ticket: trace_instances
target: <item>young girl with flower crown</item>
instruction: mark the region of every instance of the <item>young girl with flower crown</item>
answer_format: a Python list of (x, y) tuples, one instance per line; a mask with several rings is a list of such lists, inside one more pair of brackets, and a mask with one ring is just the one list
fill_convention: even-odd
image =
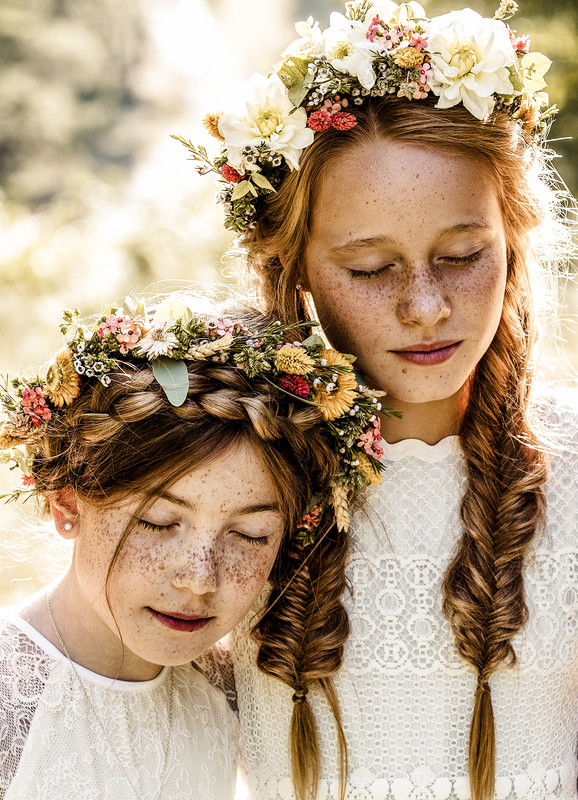
[[(275, 589), (292, 582), (304, 561), (341, 556), (345, 533), (327, 508), (342, 481), (367, 482), (353, 458), (340, 452), (335, 434), (322, 416), (321, 393), (335, 380), (346, 380), (353, 394), (358, 389), (349, 360), (340, 367), (328, 365), (333, 356), (316, 336), (305, 343), (285, 343), (300, 327), (235, 321), (202, 317), (191, 312), (185, 302), (172, 296), (148, 312), (143, 304), (110, 309), (91, 331), (68, 311), (63, 326), (70, 340), (41, 376), (16, 378), (1, 394), (7, 417), (0, 434), (5, 459), (24, 469), (28, 490), (45, 501), (60, 536), (75, 541), (70, 567), (62, 577), (17, 608), (0, 611), (0, 797), (9, 800), (116, 798), (226, 800), (233, 797), (236, 775), (238, 723), (226, 700), (190, 662), (234, 627), (254, 603), (269, 575)], [(362, 394), (356, 399), (366, 417), (351, 423), (356, 439), (375, 427), (374, 400)], [(376, 476), (380, 466), (365, 452), (364, 467)], [(275, 617), (286, 612), (279, 603), (266, 618), (275, 630)], [(333, 617), (344, 613), (337, 602)]]
[[(241, 232), (250, 268), (259, 276), (267, 310), (285, 323), (318, 318), (331, 344), (354, 355), (369, 387), (388, 393), (388, 404), (404, 416), (382, 419), (384, 476), (380, 486), (369, 486), (352, 521), (349, 561), (326, 561), (315, 604), (277, 634), (276, 659), (239, 636), (234, 655), (242, 734), (242, 759), (256, 798), (267, 800), (346, 797), (353, 800), (576, 798), (578, 713), (578, 413), (554, 398), (540, 399), (533, 390), (536, 301), (544, 298), (543, 277), (559, 255), (569, 257), (568, 237), (545, 147), (549, 109), (543, 76), (550, 62), (504, 21), (516, 4), (505, 0), (492, 20), (466, 9), (429, 20), (419, 4), (362, 0), (348, 4), (345, 15), (333, 13), (327, 31), (310, 21), (297, 25), (299, 36), (269, 79), (254, 79), (247, 109), (208, 118), (206, 126), (222, 139), (220, 155), (200, 168), (220, 172), (228, 228)], [(323, 636), (324, 586), (344, 586), (344, 575), (352, 591), (343, 596), (351, 627)], [(307, 730), (309, 750), (287, 747), (295, 732)], [(288, 679), (301, 691), (293, 693), (271, 677)], [(330, 708), (321, 693), (333, 675)], [(273, 134), (265, 124), (274, 112), (278, 123)], [(205, 154), (185, 141), (195, 158)]]

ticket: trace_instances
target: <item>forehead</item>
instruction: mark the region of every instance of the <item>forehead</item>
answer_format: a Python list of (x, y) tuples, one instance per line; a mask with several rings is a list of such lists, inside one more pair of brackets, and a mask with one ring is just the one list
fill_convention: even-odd
[(378, 139), (359, 145), (328, 162), (314, 209), (311, 235), (336, 245), (351, 239), (383, 235), (394, 237), (417, 232), (435, 236), (448, 228), (470, 224), (501, 225), (501, 213), (496, 191), (485, 169), (473, 159), (447, 151), (437, 151), (430, 148)]

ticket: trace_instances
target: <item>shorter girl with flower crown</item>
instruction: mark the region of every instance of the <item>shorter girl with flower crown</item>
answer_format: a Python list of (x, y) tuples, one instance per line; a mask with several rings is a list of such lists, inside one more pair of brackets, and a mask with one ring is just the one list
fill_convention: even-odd
[[(226, 800), (235, 794), (238, 722), (226, 699), (191, 662), (235, 626), (252, 606), (270, 573), (274, 590), (292, 583), (296, 570), (316, 552), (343, 549), (346, 503), (336, 503), (338, 526), (326, 508), (352, 487), (376, 478), (380, 470), (368, 446), (367, 431), (375, 440), (375, 401), (361, 393), (347, 358), (338, 365), (317, 337), (287, 345), (285, 337), (297, 327), (262, 323), (252, 333), (243, 322), (203, 318), (191, 312), (186, 302), (170, 296), (151, 313), (141, 302), (110, 309), (90, 331), (78, 321), (78, 312), (65, 312), (63, 330), (70, 340), (41, 377), (16, 378), (1, 394), (7, 417), (0, 434), (5, 460), (14, 462), (25, 472), (25, 490), (43, 499), (62, 538), (75, 540), (71, 563), (65, 574), (16, 609), (3, 609), (0, 624), (0, 798), (7, 800), (125, 798), (129, 800)], [(320, 401), (329, 384), (341, 384), (357, 398), (358, 416), (344, 421), (352, 438), (347, 448), (324, 418)], [(327, 625), (342, 624), (343, 611), (337, 602)], [(272, 632), (281, 609), (279, 603), (268, 611)]]

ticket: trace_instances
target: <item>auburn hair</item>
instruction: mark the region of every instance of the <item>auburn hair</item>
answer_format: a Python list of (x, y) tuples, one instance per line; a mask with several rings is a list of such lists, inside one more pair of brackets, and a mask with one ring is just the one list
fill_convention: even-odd
[[(328, 496), (336, 471), (337, 461), (328, 437), (328, 431), (319, 409), (294, 399), (259, 378), (249, 380), (235, 366), (209, 361), (188, 362), (189, 384), (187, 399), (179, 408), (171, 405), (154, 377), (150, 364), (120, 363), (107, 388), (97, 382), (84, 388), (83, 393), (63, 414), (48, 420), (32, 467), (36, 490), (47, 499), (62, 489), (71, 489), (78, 497), (109, 504), (136, 493), (146, 493), (141, 512), (159, 494), (191, 470), (206, 464), (243, 440), (254, 447), (270, 474), (285, 520), (285, 533), (271, 574), (272, 590), (255, 633), (261, 644), (261, 660), (301, 698), (296, 704), (291, 740), (298, 791), (304, 797), (304, 787), (317, 780), (311, 746), (316, 741), (313, 718), (306, 697), (308, 686), (318, 678), (340, 724), (339, 711), (329, 673), (339, 668), (342, 644), (347, 636), (347, 615), (341, 604), (348, 538), (337, 529), (329, 512), (322, 521), (313, 548), (302, 545), (294, 532), (316, 495)], [(109, 577), (131, 530), (130, 526), (122, 533), (108, 571)], [(331, 652), (331, 668), (322, 657), (310, 654), (311, 649)], [(323, 596), (325, 613), (320, 617), (313, 598)], [(254, 325), (258, 315), (249, 320)]]
[[(249, 268), (258, 276), (268, 313), (286, 323), (308, 318), (306, 295), (298, 285), (307, 272), (306, 251), (312, 217), (325, 172), (337, 158), (363, 144), (381, 140), (400, 142), (473, 159), (491, 182), (500, 204), (507, 246), (507, 280), (501, 319), (493, 341), (471, 376), (467, 404), (458, 428), (469, 481), (461, 505), (462, 534), (443, 581), (443, 610), (453, 630), (458, 653), (476, 670), (478, 679), (469, 737), (469, 772), (473, 800), (489, 800), (493, 797), (495, 777), (495, 737), (490, 677), (497, 668), (516, 662), (512, 638), (529, 616), (524, 593), (524, 565), (528, 550), (545, 513), (544, 485), (548, 474), (548, 460), (530, 420), (528, 404), (532, 375), (530, 356), (535, 327), (530, 285), (531, 247), (528, 233), (553, 214), (549, 206), (550, 191), (541, 178), (541, 152), (529, 142), (520, 124), (498, 112), (485, 122), (479, 121), (461, 106), (443, 110), (432, 107), (435, 99), (412, 102), (391, 95), (381, 98), (368, 98), (355, 111), (357, 125), (346, 133), (333, 128), (316, 135), (314, 142), (303, 153), (299, 170), (288, 173), (278, 191), (264, 199), (256, 223), (244, 238)], [(335, 642), (332, 651), (322, 638), (316, 648), (316, 620), (310, 617), (311, 598), (303, 596), (304, 621), (302, 670), (320, 683), (335, 671), (343, 651), (343, 641)], [(329, 608), (335, 603), (333, 587), (344, 586), (345, 557), (336, 564), (325, 562)], [(262, 649), (260, 668), (277, 676), (277, 661)], [(325, 602), (321, 583), (316, 596), (318, 615), (324, 614)], [(313, 796), (320, 764), (307, 775)]]

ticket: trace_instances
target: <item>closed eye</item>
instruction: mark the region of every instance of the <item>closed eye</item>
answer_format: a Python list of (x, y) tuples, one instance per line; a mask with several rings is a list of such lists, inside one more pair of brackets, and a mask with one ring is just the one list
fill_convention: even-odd
[(476, 262), (480, 257), (482, 253), (483, 249), (481, 249), (473, 253), (465, 256), (443, 256), (440, 260), (454, 264), (468, 264)]
[(179, 523), (172, 523), (165, 525), (156, 524), (144, 519), (139, 519), (137, 524), (143, 528), (149, 530), (156, 532), (164, 532), (176, 527)]
[(380, 276), (384, 274), (390, 269), (392, 265), (388, 264), (377, 269), (371, 270), (353, 269), (349, 269), (350, 276), (354, 279), (366, 280), (375, 278)]
[(270, 536), (265, 535), (256, 537), (245, 534), (238, 531), (232, 531), (236, 536), (252, 545), (257, 546), (263, 546), (268, 544)]

